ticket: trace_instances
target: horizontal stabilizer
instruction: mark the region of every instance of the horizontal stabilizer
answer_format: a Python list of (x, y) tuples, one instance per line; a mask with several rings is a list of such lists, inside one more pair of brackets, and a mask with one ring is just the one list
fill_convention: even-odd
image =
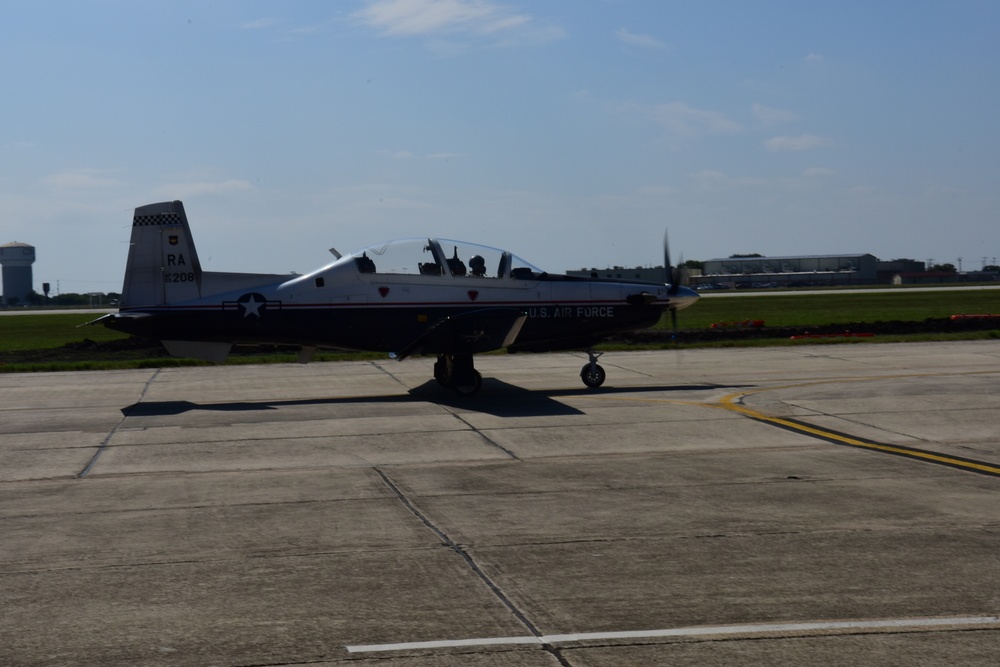
[(114, 328), (112, 323), (121, 320), (132, 321), (136, 321), (147, 318), (152, 317), (150, 313), (126, 313), (121, 312), (105, 314), (98, 318), (76, 326), (79, 327), (101, 324)]
[(76, 328), (80, 328), (84, 326), (88, 326), (100, 324), (105, 324), (105, 321), (108, 320), (113, 319), (114, 316), (111, 314), (105, 314), (100, 317), (78, 325)]

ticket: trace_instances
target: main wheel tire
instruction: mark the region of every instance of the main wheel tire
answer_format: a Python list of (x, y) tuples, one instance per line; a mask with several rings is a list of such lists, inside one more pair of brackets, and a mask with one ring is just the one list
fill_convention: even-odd
[(447, 361), (445, 357), (439, 356), (434, 365), (434, 378), (441, 387), (447, 388), (451, 387), (448, 376), (448, 372)]
[(455, 384), (452, 388), (459, 396), (472, 396), (476, 394), (480, 391), (482, 384), (482, 376), (479, 371), (473, 370), (473, 382), (466, 385), (461, 385)]
[(588, 362), (581, 370), (580, 376), (584, 384), (590, 388), (596, 388), (601, 386), (604, 382), (606, 378), (605, 370), (601, 366), (596, 364), (592, 365)]

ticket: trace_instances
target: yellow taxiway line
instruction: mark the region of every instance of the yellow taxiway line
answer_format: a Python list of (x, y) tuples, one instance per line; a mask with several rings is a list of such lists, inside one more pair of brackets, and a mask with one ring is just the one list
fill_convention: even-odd
[[(806, 381), (745, 391), (726, 395), (717, 402), (706, 402), (691, 400), (640, 397), (612, 397), (595, 394), (580, 396), (610, 400), (668, 403), (728, 410), (754, 420), (832, 443), (896, 455), (982, 474), (1000, 477), (1000, 464), (949, 455), (912, 447), (882, 443), (819, 427), (794, 419), (770, 416), (747, 407), (740, 402), (744, 397), (761, 392), (825, 384), (859, 382), (918, 377), (940, 376), (939, 372), (882, 376), (832, 378), (813, 381)], [(995, 370), (967, 372), (961, 375), (997, 374)]]
[(796, 420), (769, 416), (749, 408), (739, 402), (745, 396), (754, 392), (741, 392), (724, 396), (718, 404), (704, 404), (713, 407), (720, 407), (743, 415), (752, 419), (834, 443), (892, 454), (958, 468), (989, 475), (1000, 476), (1000, 465), (966, 458), (946, 455), (926, 450), (900, 445), (892, 445), (859, 438), (827, 429), (821, 428)]

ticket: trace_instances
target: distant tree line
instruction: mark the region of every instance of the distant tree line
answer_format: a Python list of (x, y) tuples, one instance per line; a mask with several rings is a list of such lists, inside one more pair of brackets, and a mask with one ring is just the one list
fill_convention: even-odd
[(121, 294), (112, 292), (95, 296), (88, 294), (64, 293), (46, 298), (45, 296), (32, 290), (23, 302), (19, 297), (9, 297), (4, 305), (11, 307), (29, 306), (33, 307), (46, 306), (70, 307), (83, 306), (100, 306), (117, 305)]

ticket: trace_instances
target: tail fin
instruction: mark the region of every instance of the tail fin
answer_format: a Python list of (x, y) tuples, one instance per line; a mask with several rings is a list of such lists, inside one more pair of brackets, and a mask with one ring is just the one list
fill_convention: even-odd
[(120, 303), (121, 308), (168, 304), (199, 298), (201, 294), (202, 272), (182, 202), (174, 201), (145, 205), (135, 209), (125, 277)]

